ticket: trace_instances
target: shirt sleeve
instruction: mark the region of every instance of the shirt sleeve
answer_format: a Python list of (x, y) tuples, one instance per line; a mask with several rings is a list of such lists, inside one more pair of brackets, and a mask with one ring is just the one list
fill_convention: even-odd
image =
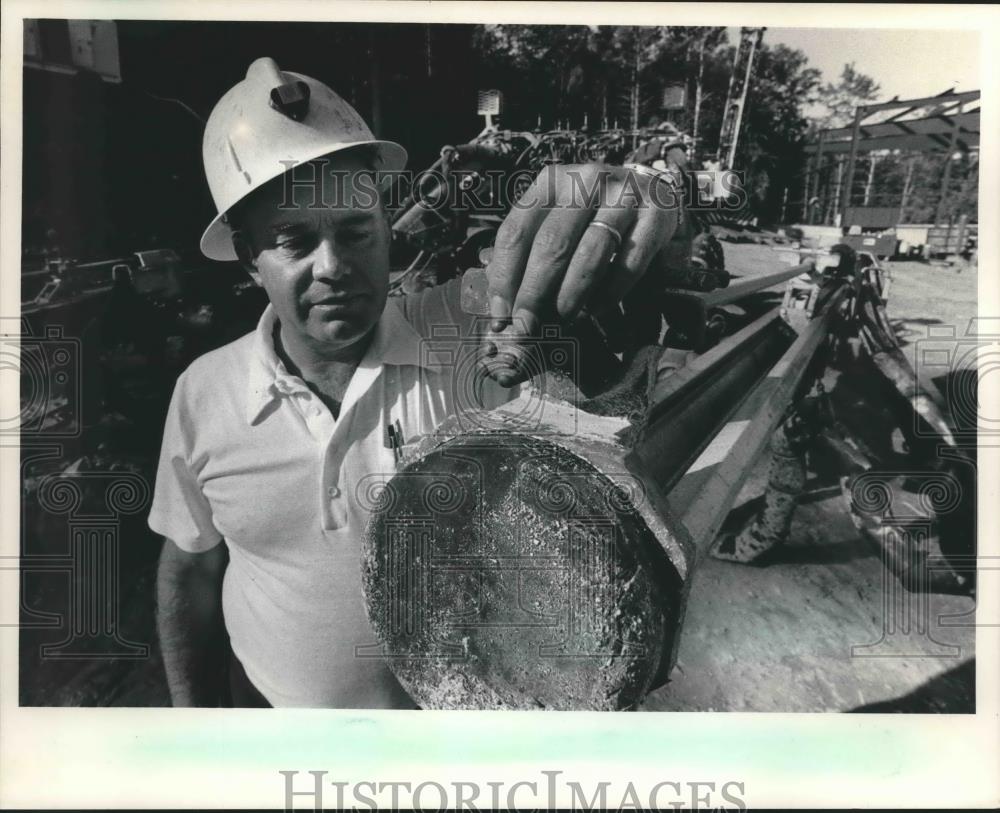
[(223, 538), (213, 523), (211, 507), (190, 465), (193, 423), (185, 403), (185, 379), (182, 375), (175, 387), (165, 424), (152, 505), (148, 520), (149, 527), (155, 532), (173, 541), (183, 550), (193, 553), (204, 552), (216, 546)]

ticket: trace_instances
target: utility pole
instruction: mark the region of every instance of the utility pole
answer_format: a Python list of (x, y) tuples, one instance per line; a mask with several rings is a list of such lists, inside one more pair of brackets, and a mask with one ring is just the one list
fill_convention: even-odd
[(639, 120), (640, 92), (639, 83), (641, 40), (641, 28), (637, 26), (632, 28), (634, 33), (634, 55), (632, 68), (631, 97), (631, 129), (633, 133), (632, 142), (633, 150), (637, 145)]
[(810, 185), (813, 159), (808, 158), (806, 164), (803, 187), (802, 208), (800, 218), (802, 223), (809, 224), (809, 215)]
[(952, 158), (955, 152), (959, 128), (959, 121), (962, 114), (964, 104), (960, 102), (956, 114), (954, 115), (948, 152), (943, 173), (939, 201), (935, 218), (935, 224), (940, 225), (944, 218), (948, 196), (948, 188), (951, 174)]
[(431, 78), (433, 74), (432, 68), (433, 64), (432, 39), (432, 28), (431, 24), (425, 24), (425, 49), (426, 71), (427, 77)]
[(873, 184), (876, 166), (878, 161), (878, 157), (876, 153), (873, 152), (868, 154), (870, 161), (868, 174), (864, 193), (863, 206), (868, 206), (870, 200)]
[(836, 169), (834, 193), (828, 207), (828, 212), (825, 220), (830, 221), (830, 225), (836, 225), (836, 218), (841, 199), (843, 174), (843, 163), (842, 156), (836, 155)]
[[(815, 191), (813, 193), (817, 200), (817, 208), (821, 218), (824, 214), (822, 206), (821, 192), (825, 193), (829, 185), (824, 183), (823, 164), (826, 130), (820, 130), (818, 142), (817, 153), (815, 159)], [(812, 225), (814, 218), (814, 210), (809, 208), (808, 223)], [(810, 204), (807, 199), (807, 206)]]
[(914, 156), (911, 156), (907, 163), (907, 168), (900, 203), (900, 212), (899, 221), (903, 222), (905, 215), (905, 211), (908, 204), (912, 188), (912, 182), (914, 167), (916, 160)]
[(692, 129), (692, 151), (693, 157), (698, 155), (699, 127), (703, 93), (704, 57), (705, 50), (708, 34), (706, 30), (699, 39), (697, 76), (696, 80)]
[(741, 28), (740, 42), (734, 57), (733, 72), (730, 79), (720, 135), (717, 158), (725, 169), (731, 169), (734, 163), (739, 136), (755, 58), (766, 29), (762, 28)]

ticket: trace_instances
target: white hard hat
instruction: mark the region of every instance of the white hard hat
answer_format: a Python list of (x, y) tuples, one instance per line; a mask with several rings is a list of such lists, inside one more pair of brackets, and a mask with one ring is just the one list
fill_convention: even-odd
[(202, 236), (200, 246), (204, 255), (213, 260), (237, 260), (226, 215), (232, 207), (256, 189), (294, 167), (332, 153), (363, 145), (378, 146), (383, 171), (400, 171), (406, 164), (406, 151), (397, 143), (376, 139), (360, 115), (345, 101), (324, 84), (310, 77), (280, 70), (274, 60), (264, 57), (251, 63), (244, 80), (228, 91), (215, 106), (207, 123), (203, 140), (203, 159), (207, 180), (218, 213)]

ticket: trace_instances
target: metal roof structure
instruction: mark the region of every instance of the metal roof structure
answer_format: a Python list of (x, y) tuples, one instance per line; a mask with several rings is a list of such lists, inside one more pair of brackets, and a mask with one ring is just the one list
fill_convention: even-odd
[[(889, 102), (860, 106), (856, 125), (819, 131), (817, 137), (804, 148), (808, 155), (850, 153), (854, 141), (854, 152), (890, 150), (928, 152), (955, 149), (964, 151), (978, 148), (980, 137), (980, 90), (957, 93), (952, 89), (936, 96), (907, 100), (894, 99)], [(858, 134), (854, 140), (855, 126)]]
[[(807, 199), (811, 173), (815, 171), (818, 176), (825, 155), (836, 155), (840, 217), (846, 216), (850, 202), (858, 154), (885, 151), (924, 152), (946, 152), (950, 154), (978, 149), (980, 137), (980, 90), (959, 93), (951, 89), (935, 96), (903, 100), (895, 98), (887, 102), (856, 106), (852, 126), (821, 130), (805, 148), (809, 162), (816, 170), (807, 169)], [(935, 222), (943, 222), (952, 161), (945, 161)], [(841, 156), (847, 153), (846, 177), (842, 186), (840, 176)]]

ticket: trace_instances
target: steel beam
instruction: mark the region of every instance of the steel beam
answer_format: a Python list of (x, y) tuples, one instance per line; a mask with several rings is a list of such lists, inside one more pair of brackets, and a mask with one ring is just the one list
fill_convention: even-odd
[(849, 205), (856, 163), (861, 127), (861, 121), (864, 116), (864, 107), (857, 107), (854, 116), (846, 178), (842, 191), (842, 197), (840, 203), (841, 224), (843, 224), (844, 216)]
[(981, 91), (975, 90), (958, 93), (950, 93), (934, 96), (864, 105), (861, 109), (868, 113), (889, 109), (908, 108), (915, 108), (935, 104), (976, 101), (981, 98)]

